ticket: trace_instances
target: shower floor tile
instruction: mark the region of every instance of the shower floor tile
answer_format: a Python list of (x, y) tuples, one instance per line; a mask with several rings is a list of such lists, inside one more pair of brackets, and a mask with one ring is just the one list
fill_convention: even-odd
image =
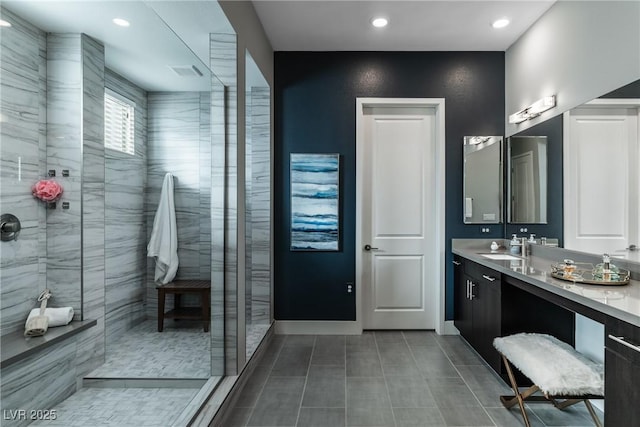
[(183, 321), (177, 322), (165, 321), (164, 332), (157, 332), (157, 320), (152, 319), (145, 321), (131, 329), (119, 340), (107, 346), (105, 364), (88, 374), (85, 378), (195, 378), (206, 379), (211, 376), (211, 341), (210, 334), (203, 332), (200, 323)]
[(32, 426), (96, 427), (109, 426), (119, 427), (138, 426), (171, 426), (198, 391), (198, 389), (143, 388), (113, 389), (86, 388), (80, 390), (58, 405), (50, 410), (55, 410), (56, 420), (42, 420), (34, 422)]

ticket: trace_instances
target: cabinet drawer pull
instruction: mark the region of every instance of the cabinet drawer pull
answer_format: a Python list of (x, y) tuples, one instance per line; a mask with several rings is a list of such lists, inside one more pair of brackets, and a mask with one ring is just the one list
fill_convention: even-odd
[(472, 300), (476, 297), (474, 293), (474, 289), (476, 285), (473, 281), (470, 281), (470, 288), (469, 299)]
[(640, 352), (640, 346), (637, 346), (630, 343), (626, 341), (624, 337), (617, 337), (613, 335), (609, 334), (608, 337), (614, 341), (615, 341), (621, 344), (638, 352)]
[(483, 278), (487, 280), (492, 282), (496, 280), (496, 279), (497, 278), (486, 275), (482, 275)]
[(460, 266), (461, 264), (461, 262), (454, 260), (453, 259), (452, 263), (457, 266)]
[(469, 299), (470, 289), (470, 281), (468, 280), (466, 280), (466, 298)]

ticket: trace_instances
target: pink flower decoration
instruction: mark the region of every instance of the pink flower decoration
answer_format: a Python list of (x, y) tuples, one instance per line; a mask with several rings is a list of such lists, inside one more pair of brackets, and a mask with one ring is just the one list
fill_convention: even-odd
[(45, 202), (52, 202), (57, 200), (63, 193), (63, 189), (61, 185), (55, 181), (51, 180), (41, 180), (32, 186), (32, 194), (39, 199)]

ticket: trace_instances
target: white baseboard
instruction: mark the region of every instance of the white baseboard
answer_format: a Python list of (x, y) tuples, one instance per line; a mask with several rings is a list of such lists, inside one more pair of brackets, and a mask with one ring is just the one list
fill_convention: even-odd
[(360, 323), (355, 321), (281, 321), (275, 320), (275, 334), (290, 335), (296, 334), (305, 335), (359, 335), (363, 332)]
[(460, 333), (458, 329), (454, 326), (454, 321), (445, 321), (443, 331), (441, 331), (440, 335), (459, 335)]
[[(279, 321), (275, 320), (275, 333), (282, 335), (362, 335), (362, 328), (359, 322), (355, 321)], [(442, 330), (437, 332), (441, 335), (459, 335), (459, 332), (455, 326), (453, 321), (444, 321)]]

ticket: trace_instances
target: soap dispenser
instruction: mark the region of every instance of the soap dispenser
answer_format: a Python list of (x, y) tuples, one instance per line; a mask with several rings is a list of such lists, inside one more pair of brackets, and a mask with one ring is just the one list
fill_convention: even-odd
[(510, 242), (510, 252), (515, 255), (519, 255), (520, 254), (521, 246), (522, 245), (518, 238), (516, 234), (512, 234), (512, 239)]

